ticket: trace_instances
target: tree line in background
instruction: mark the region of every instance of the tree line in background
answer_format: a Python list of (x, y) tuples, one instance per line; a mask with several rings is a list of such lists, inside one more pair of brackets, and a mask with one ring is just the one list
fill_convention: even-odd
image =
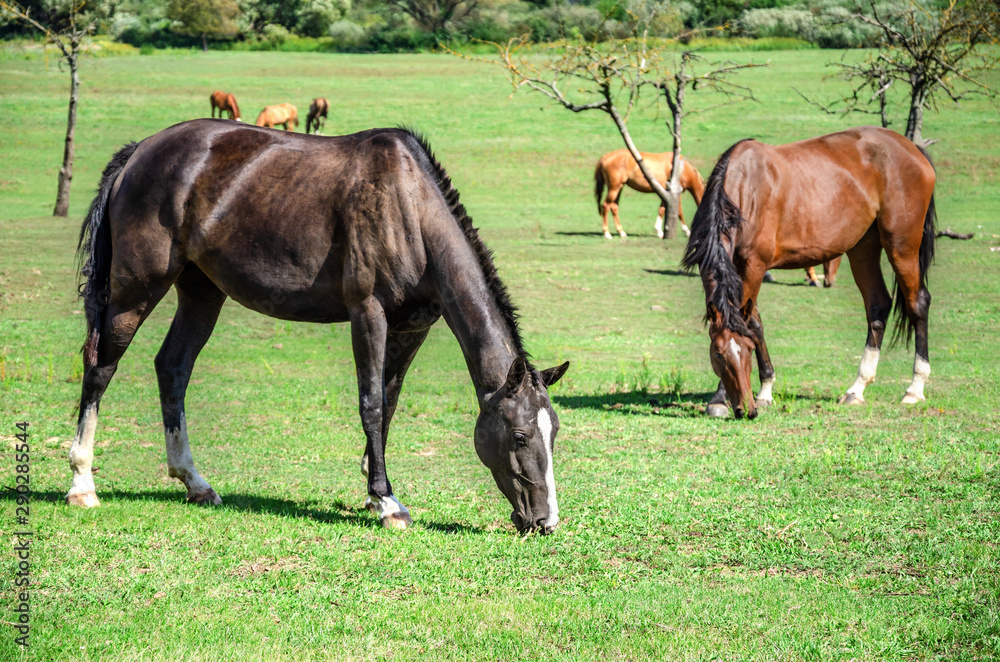
[[(721, 93), (724, 103), (754, 98), (751, 90), (729, 78), (752, 64), (713, 62), (690, 50), (666, 50), (664, 38), (683, 42), (693, 32), (679, 17), (677, 3), (661, 0), (597, 0), (609, 3), (598, 10), (599, 26), (586, 34), (561, 27), (562, 37), (533, 41), (533, 33), (485, 35), (482, 40), (496, 46), (500, 58), (490, 61), (502, 66), (515, 89), (525, 88), (543, 94), (573, 113), (597, 109), (608, 115), (666, 210), (667, 237), (674, 237), (680, 194), (679, 180), (683, 117), (715, 107), (685, 100), (698, 89)], [(884, 3), (877, 0), (850, 0), (853, 8), (838, 19), (841, 25), (862, 25), (872, 31), (872, 48), (865, 59), (840, 60), (839, 74), (850, 86), (850, 92), (828, 103), (806, 98), (826, 113), (876, 113), (886, 128), (905, 115), (905, 136), (919, 145), (931, 143), (922, 136), (923, 112), (945, 100), (957, 103), (971, 94), (996, 98), (996, 91), (983, 82), (983, 74), (1000, 67), (1000, 46), (996, 43), (1000, 21), (1000, 0), (911, 0)], [(171, 33), (195, 39), (207, 50), (208, 39), (235, 38), (244, 31), (291, 34), (280, 22), (293, 23), (302, 32), (348, 24), (364, 29), (349, 18), (375, 15), (350, 13), (359, 10), (347, 0), (124, 0), (120, 6), (109, 0), (0, 0), (0, 27), (6, 35), (36, 33), (60, 50), (71, 79), (66, 139), (54, 215), (67, 215), (72, 171), (79, 84), (78, 67), (84, 37), (109, 26), (140, 25), (142, 12), (161, 11)], [(673, 176), (662, 185), (650, 174), (627, 129), (628, 115), (644, 93), (660, 97), (667, 107), (667, 129), (673, 140)], [(386, 0), (377, 6), (388, 17), (425, 31), (436, 44), (453, 37), (452, 27), (475, 18), (479, 0)], [(595, 7), (582, 5), (538, 5), (540, 11), (579, 11)], [(527, 4), (493, 0), (492, 9)], [(529, 44), (539, 49), (526, 58), (522, 49)]]
[[(249, 42), (262, 48), (280, 48), (286, 41), (299, 37), (322, 38), (325, 49), (340, 51), (402, 51), (434, 47), (439, 42), (487, 41), (500, 42), (525, 35), (537, 43), (568, 37), (600, 42), (629, 37), (629, 0), (118, 0), (27, 0), (21, 4), (33, 18), (46, 25), (67, 11), (67, 5), (74, 1), (82, 14), (104, 13), (95, 30), (135, 46), (174, 47), (226, 47), (234, 42)], [(857, 0), (678, 0), (663, 3), (655, 21), (649, 25), (649, 38), (672, 38), (706, 31), (728, 37), (793, 38), (828, 48), (875, 47), (883, 35), (879, 27), (857, 18)], [(884, 15), (913, 4), (915, 0), (880, 0), (874, 4)], [(916, 0), (917, 5), (930, 14), (947, 8), (949, 0)], [(0, 38), (31, 33), (23, 24), (0, 25)]]

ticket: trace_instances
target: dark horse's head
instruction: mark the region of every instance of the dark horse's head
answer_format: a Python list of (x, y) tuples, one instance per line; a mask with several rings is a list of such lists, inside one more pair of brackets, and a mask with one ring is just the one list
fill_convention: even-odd
[(553, 467), (554, 441), (559, 428), (559, 421), (550, 403), (547, 387), (559, 380), (568, 368), (569, 363), (541, 371), (534, 369), (523, 354), (514, 360), (509, 370), (505, 384), (483, 402), (475, 431), (475, 445), (478, 456), (491, 471), (498, 486), (514, 508), (510, 518), (520, 532), (539, 531), (544, 534), (552, 533), (559, 521)]

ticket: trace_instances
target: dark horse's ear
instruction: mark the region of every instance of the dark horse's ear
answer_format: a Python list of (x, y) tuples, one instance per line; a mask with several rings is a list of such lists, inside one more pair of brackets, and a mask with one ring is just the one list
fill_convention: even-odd
[(547, 387), (556, 383), (565, 373), (568, 369), (570, 364), (568, 361), (558, 366), (547, 369), (540, 372), (542, 383)]
[(508, 394), (516, 393), (522, 386), (528, 374), (528, 365), (526, 356), (522, 354), (517, 356), (509, 369), (505, 386)]

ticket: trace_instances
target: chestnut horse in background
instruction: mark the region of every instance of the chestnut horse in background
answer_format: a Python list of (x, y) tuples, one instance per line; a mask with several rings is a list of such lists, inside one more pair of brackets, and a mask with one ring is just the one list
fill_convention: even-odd
[[(602, 225), (605, 238), (611, 238), (608, 228), (608, 211), (612, 212), (616, 228), (622, 240), (627, 237), (621, 224), (618, 212), (618, 201), (625, 185), (644, 193), (652, 193), (653, 190), (639, 168), (638, 164), (627, 149), (619, 149), (603, 155), (599, 160), (595, 169), (595, 193), (598, 204), (598, 210), (602, 217)], [(646, 166), (661, 184), (666, 188), (672, 172), (673, 152), (651, 153), (640, 152)], [(696, 203), (700, 205), (706, 184), (699, 173), (687, 160), (682, 158), (681, 163), (683, 169), (679, 181), (682, 191), (690, 191)], [(663, 222), (665, 210), (661, 203), (655, 225), (658, 237), (663, 238)], [(686, 235), (690, 237), (690, 232), (684, 221), (682, 208), (678, 207), (680, 226)], [(607, 186), (607, 194), (602, 204), (601, 199), (605, 186)]]
[(230, 120), (242, 121), (240, 112), (235, 95), (217, 90), (210, 95), (210, 101), (212, 117), (215, 118), (215, 110), (219, 109), (219, 119), (224, 111), (228, 112)]
[(306, 133), (309, 134), (314, 126), (317, 135), (325, 124), (328, 115), (329, 103), (326, 98), (315, 98), (311, 103), (307, 114)]
[(256, 126), (274, 128), (278, 125), (283, 125), (285, 130), (293, 130), (297, 125), (297, 108), (288, 102), (276, 105), (266, 106), (258, 116), (255, 122)]
[[(835, 277), (841, 261), (841, 255), (823, 263), (824, 270), (823, 287), (827, 288), (832, 287), (835, 281)], [(806, 270), (807, 285), (811, 286), (818, 287), (820, 282), (816, 274), (814, 266), (810, 266)]]
[[(867, 312), (868, 334), (856, 381), (838, 401), (848, 404), (862, 403), (864, 388), (874, 379), (886, 325), (893, 305), (897, 314), (896, 338), (916, 336), (913, 378), (902, 401), (906, 405), (924, 400), (924, 385), (930, 374), (928, 347), (928, 315), (931, 298), (926, 286), (928, 269), (934, 254), (935, 170), (926, 152), (901, 135), (880, 127), (862, 127), (776, 147), (747, 139), (736, 144), (721, 156), (708, 182), (704, 200), (693, 219), (691, 236), (682, 264), (688, 270), (698, 265), (705, 291), (711, 362), (722, 383), (708, 408), (709, 415), (725, 415), (727, 398), (736, 416), (755, 417), (758, 408), (770, 404), (774, 373), (767, 351), (757, 300), (764, 274), (768, 268), (804, 268), (847, 254)], [(884, 250), (895, 275), (895, 298), (891, 297), (882, 275), (881, 257)], [(762, 384), (755, 402), (751, 384), (751, 355), (756, 354)]]

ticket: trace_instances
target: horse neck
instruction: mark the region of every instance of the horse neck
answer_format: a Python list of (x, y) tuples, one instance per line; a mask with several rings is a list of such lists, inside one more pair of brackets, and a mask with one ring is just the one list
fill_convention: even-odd
[(440, 297), (445, 319), (461, 346), (480, 404), (505, 383), (508, 370), (515, 359), (523, 350), (488, 281), (478, 255), (456, 222), (454, 229), (442, 232), (428, 248), (436, 267), (436, 287)]

